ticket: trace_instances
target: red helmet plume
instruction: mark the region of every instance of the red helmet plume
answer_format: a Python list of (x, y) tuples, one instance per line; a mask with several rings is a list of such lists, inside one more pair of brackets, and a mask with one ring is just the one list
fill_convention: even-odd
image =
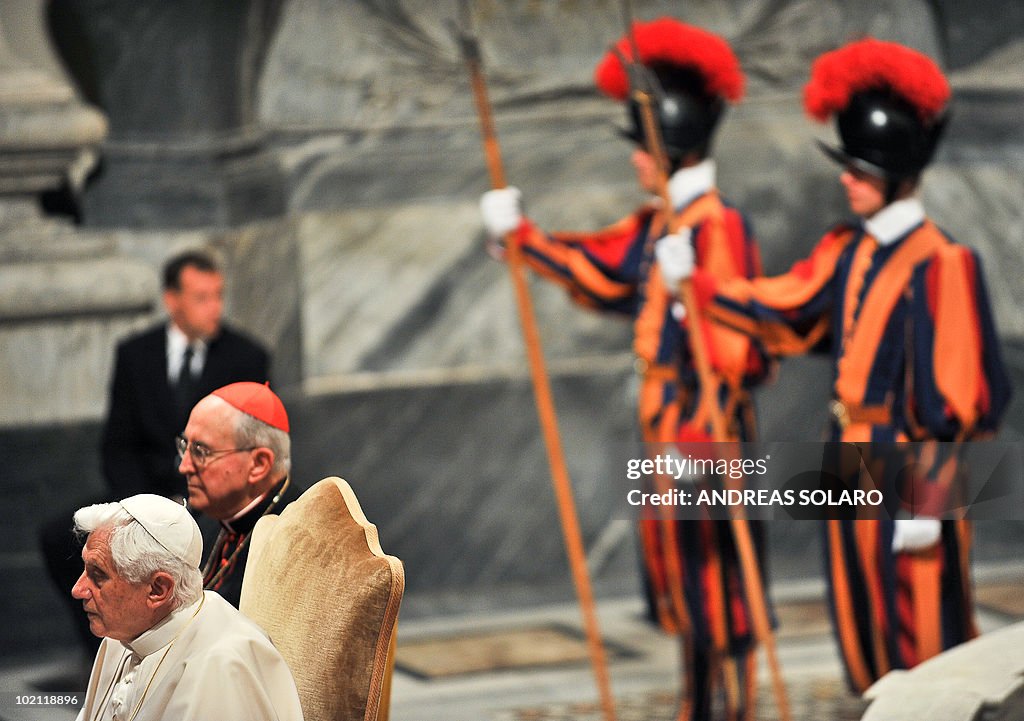
[(804, 103), (808, 114), (823, 122), (834, 114), (841, 147), (819, 143), (823, 151), (839, 164), (852, 164), (868, 172), (891, 181), (917, 177), (931, 161), (949, 117), (947, 106), (951, 95), (948, 81), (933, 60), (917, 51), (896, 43), (867, 38), (823, 54), (813, 64), (810, 79), (804, 90)]
[[(645, 65), (659, 64), (680, 66), (695, 71), (703, 80), (705, 92), (710, 96), (723, 98), (731, 102), (737, 102), (742, 98), (744, 89), (744, 76), (739, 62), (729, 44), (720, 36), (669, 17), (663, 17), (649, 22), (637, 21), (633, 23), (633, 33), (641, 62)], [(633, 59), (633, 41), (628, 35), (617, 40), (613, 50), (609, 50), (595, 68), (595, 83), (602, 92), (617, 100), (625, 100), (629, 93), (629, 78), (618, 54), (629, 60)]]
[(951, 91), (945, 76), (933, 60), (918, 51), (896, 43), (866, 38), (821, 55), (812, 65), (811, 76), (804, 90), (804, 106), (810, 115), (823, 123), (831, 115), (846, 109), (855, 94), (869, 90), (886, 90), (901, 98), (915, 108), (922, 123), (929, 123), (941, 113), (950, 99)]

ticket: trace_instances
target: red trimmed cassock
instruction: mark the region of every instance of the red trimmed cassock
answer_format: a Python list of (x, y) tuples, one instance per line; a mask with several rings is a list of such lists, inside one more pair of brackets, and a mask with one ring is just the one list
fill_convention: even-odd
[[(819, 241), (810, 256), (779, 277), (720, 281), (698, 269), (693, 278), (708, 313), (717, 320), (761, 340), (772, 354), (789, 355), (826, 347), (834, 362), (833, 439), (853, 442), (956, 441), (982, 437), (995, 431), (1012, 393), (1001, 356), (979, 258), (969, 249), (953, 242), (925, 216), (919, 201), (912, 198), (890, 204), (864, 224), (836, 227)], [(943, 521), (941, 542), (919, 553), (892, 553), (892, 520), (829, 520), (825, 532), (829, 597), (834, 626), (851, 687), (859, 693), (892, 668), (907, 668), (975, 635), (969, 571), (970, 529), (967, 521)]]

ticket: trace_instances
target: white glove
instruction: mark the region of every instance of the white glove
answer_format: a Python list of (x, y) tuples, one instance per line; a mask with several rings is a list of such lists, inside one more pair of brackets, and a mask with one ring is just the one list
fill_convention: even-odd
[(892, 543), (892, 552), (912, 552), (928, 548), (939, 542), (941, 535), (941, 521), (931, 518), (917, 518), (915, 519), (898, 519), (894, 521), (894, 531)]
[(655, 254), (663, 280), (668, 287), (674, 289), (680, 282), (692, 275), (695, 263), (695, 256), (691, 240), (691, 232), (689, 228), (684, 228), (677, 233), (664, 236), (655, 244)]
[(522, 220), (523, 216), (521, 208), (521, 191), (512, 185), (504, 188), (491, 190), (482, 195), (480, 201), (480, 209), (484, 226), (488, 234), (493, 238), (501, 238), (518, 227)]

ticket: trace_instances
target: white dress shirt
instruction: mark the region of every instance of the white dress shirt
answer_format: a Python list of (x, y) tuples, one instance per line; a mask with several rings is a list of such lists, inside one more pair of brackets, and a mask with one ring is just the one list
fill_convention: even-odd
[[(167, 329), (167, 341), (166, 345), (167, 353), (168, 382), (173, 386), (177, 382), (181, 372), (184, 353), (189, 343), (187, 336), (173, 323), (169, 323)], [(197, 379), (201, 374), (205, 363), (207, 352), (207, 343), (201, 338), (191, 342), (193, 353), (190, 365), (192, 377)]]

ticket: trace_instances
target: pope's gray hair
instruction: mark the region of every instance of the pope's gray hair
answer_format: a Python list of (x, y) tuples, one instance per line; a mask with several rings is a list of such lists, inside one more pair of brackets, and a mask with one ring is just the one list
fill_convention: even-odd
[(159, 571), (168, 573), (173, 578), (172, 609), (191, 604), (199, 599), (203, 591), (203, 580), (201, 572), (175, 556), (162, 545), (118, 503), (114, 502), (81, 507), (74, 515), (75, 531), (81, 535), (91, 534), (99, 530), (110, 529), (108, 541), (114, 569), (129, 583), (138, 583), (148, 581), (152, 574)]

